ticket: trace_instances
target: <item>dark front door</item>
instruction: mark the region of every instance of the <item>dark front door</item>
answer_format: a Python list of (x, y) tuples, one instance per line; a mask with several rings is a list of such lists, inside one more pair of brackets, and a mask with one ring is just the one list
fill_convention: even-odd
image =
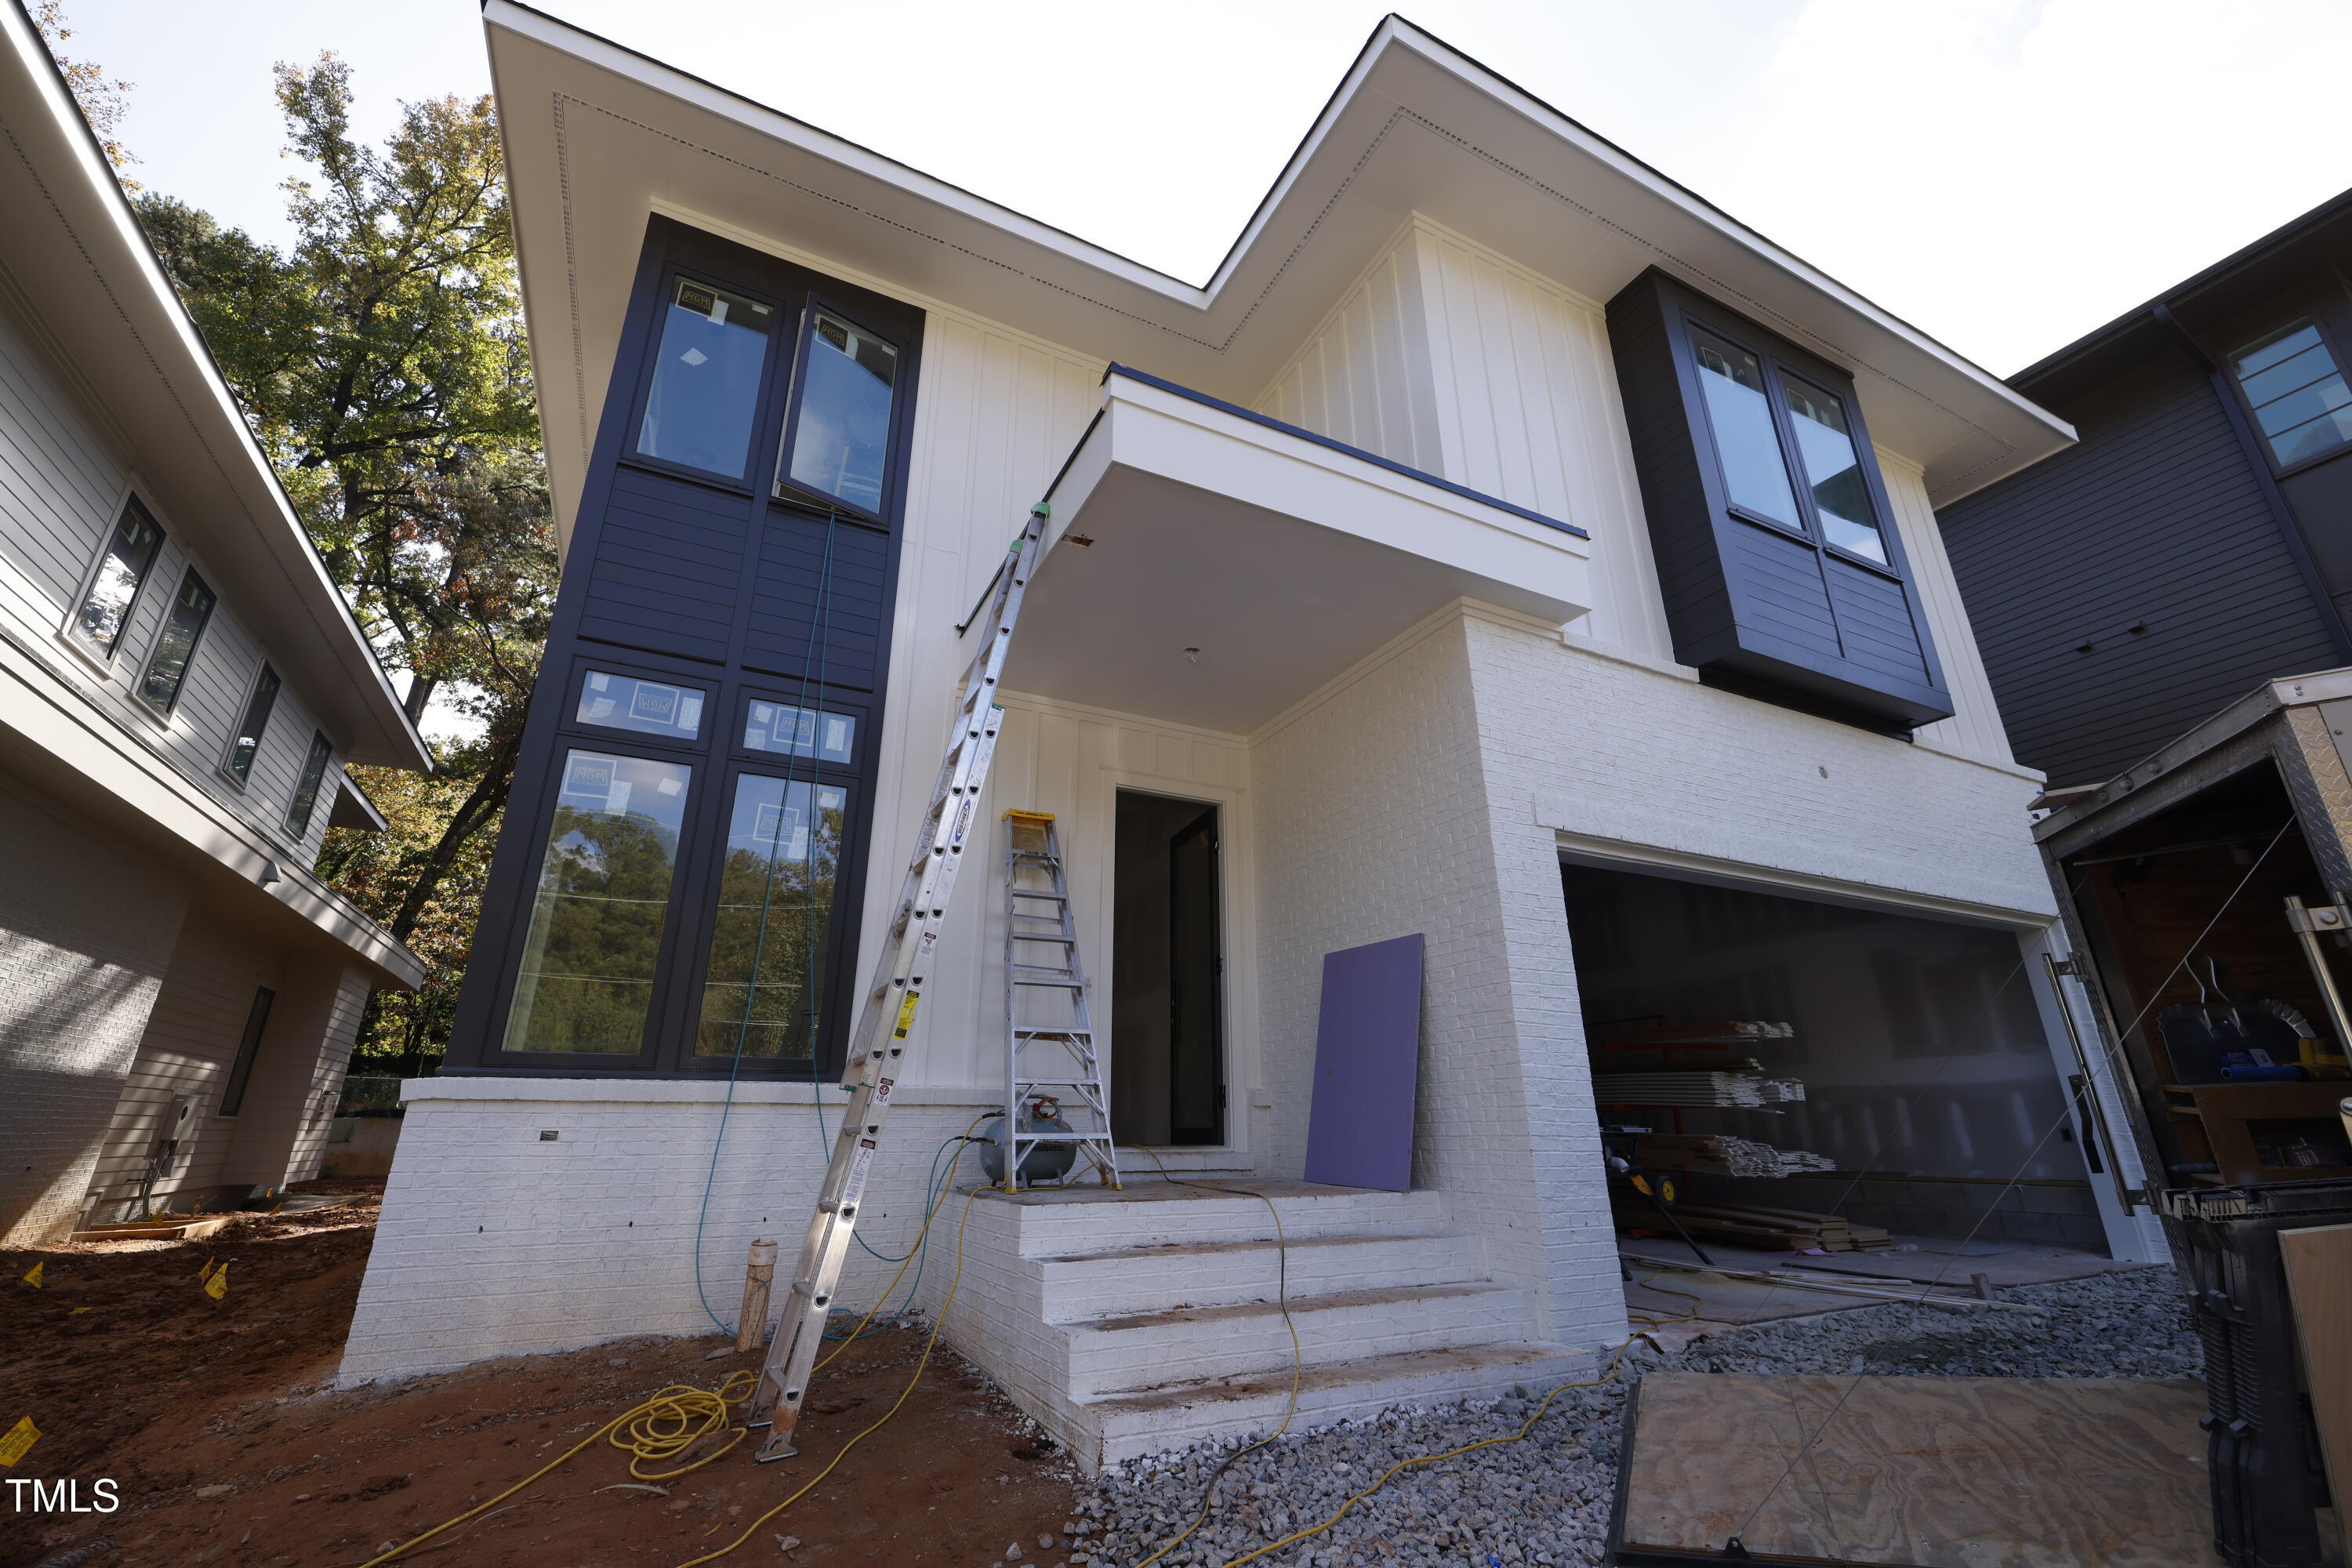
[(1222, 1040), (1222, 965), (1217, 815), (1213, 807), (1176, 834), (1169, 844), (1171, 950), (1171, 1143), (1213, 1145), (1223, 1142), (1224, 1089)]

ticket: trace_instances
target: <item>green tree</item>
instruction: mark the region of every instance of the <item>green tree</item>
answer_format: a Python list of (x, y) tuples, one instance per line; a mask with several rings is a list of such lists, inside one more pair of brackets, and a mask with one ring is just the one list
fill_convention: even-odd
[(276, 88), (292, 153), (317, 173), (284, 184), (297, 239), (282, 252), (162, 194), (139, 197), (140, 218), (287, 485), (303, 521), (387, 666), (405, 679), (403, 704), (415, 721), (433, 704), (470, 720), (477, 737), (444, 749), (434, 779), (360, 769), (361, 780), (394, 824), (387, 835), (331, 834), (320, 868), (427, 960), (432, 974), (415, 996), (379, 996), (363, 1027), (362, 1055), (404, 1055), (415, 1066), (440, 1053), (470, 939), (489, 850), (512, 778), (520, 726), (551, 613), (556, 570), (496, 122), (488, 97), (407, 103), (381, 150), (353, 138), (351, 68), (330, 54), (307, 69), (280, 65)]
[(142, 187), (121, 172), (138, 161), (120, 137), (121, 122), (128, 109), (127, 98), (133, 83), (107, 76), (102, 68), (91, 61), (73, 59), (65, 53), (64, 43), (74, 36), (64, 13), (61, 0), (42, 0), (33, 12), (34, 22), (105, 154), (126, 190), (135, 192)]

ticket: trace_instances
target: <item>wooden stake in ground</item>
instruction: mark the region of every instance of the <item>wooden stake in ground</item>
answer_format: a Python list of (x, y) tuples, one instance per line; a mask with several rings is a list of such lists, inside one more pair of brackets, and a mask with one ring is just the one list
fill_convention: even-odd
[(738, 1352), (754, 1352), (763, 1345), (777, 1253), (775, 1240), (755, 1240), (751, 1243), (736, 1346)]

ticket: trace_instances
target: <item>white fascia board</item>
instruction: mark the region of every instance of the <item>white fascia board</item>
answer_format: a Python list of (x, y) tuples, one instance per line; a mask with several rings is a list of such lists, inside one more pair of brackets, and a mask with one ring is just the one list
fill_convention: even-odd
[(6, 36), (5, 74), (14, 79), (6, 101), (39, 103), (68, 166), (41, 171), (62, 218), (74, 208), (73, 237), (86, 251), (89, 264), (125, 310), (138, 310), (144, 326), (160, 331), (164, 341), (142, 340), (158, 355), (161, 376), (215, 447), (235, 449), (246, 471), (225, 477), (268, 516), (278, 535), (268, 545), (335, 656), (371, 708), (382, 733), (370, 751), (394, 764), (430, 771), (432, 758), (340, 590), (333, 582), (204, 340), (163, 271), (101, 149), (63, 81), (37, 30), (17, 3), (0, 6), (0, 32)]
[(1590, 541), (1308, 439), (1115, 373), (1107, 378), (1101, 417), (1081, 446), (1077, 461), (1054, 492), (1055, 541), (1083, 511), (1087, 496), (1113, 464), (1143, 471), (1450, 567), (1493, 583), (1507, 603), (1559, 625), (1591, 609)]
[[(409, 990), (423, 983), (424, 962), (348, 900), (309, 870), (287, 861), (284, 849), (265, 840), (178, 774), (167, 762), (139, 746), (95, 712), (87, 700), (6, 639), (0, 639), (0, 728), (14, 732), (85, 785), (89, 795), (70, 803), (96, 814), (104, 804), (149, 822), (244, 884), (254, 900), (271, 900), (377, 970), (388, 984)], [(262, 880), (274, 869), (276, 881)]]
[(495, 30), (502, 28), (718, 116), (731, 120), (805, 153), (1048, 249), (1180, 304), (1204, 310), (1213, 301), (1210, 292), (787, 115), (511, 0), (484, 0), (482, 14), (495, 58)]

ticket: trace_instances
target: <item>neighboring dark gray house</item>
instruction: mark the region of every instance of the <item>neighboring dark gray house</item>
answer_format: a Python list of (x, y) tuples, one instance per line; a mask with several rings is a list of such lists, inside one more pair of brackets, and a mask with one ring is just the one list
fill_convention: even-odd
[(1937, 517), (2015, 754), (2061, 788), (2105, 782), (2270, 679), (2352, 663), (2345, 616), (2352, 603), (2352, 192), (2347, 192), (2010, 378), (2010, 385), (2075, 425), (2080, 444), (1939, 509)]

